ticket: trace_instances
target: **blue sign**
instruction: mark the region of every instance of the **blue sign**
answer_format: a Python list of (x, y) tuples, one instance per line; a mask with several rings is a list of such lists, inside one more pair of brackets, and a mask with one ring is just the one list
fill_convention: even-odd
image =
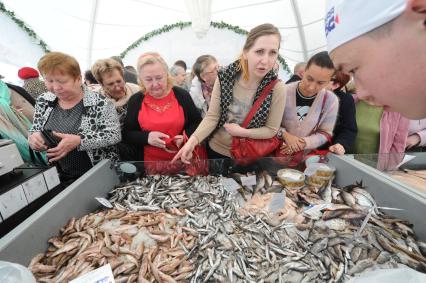
[(336, 24), (334, 11), (334, 7), (333, 6), (327, 14), (325, 20), (325, 31), (327, 37), (328, 35), (328, 33), (332, 31), (335, 28)]

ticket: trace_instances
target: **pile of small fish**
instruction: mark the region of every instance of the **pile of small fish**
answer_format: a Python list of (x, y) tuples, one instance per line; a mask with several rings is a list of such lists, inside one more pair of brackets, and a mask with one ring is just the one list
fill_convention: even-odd
[[(285, 219), (261, 211), (255, 214), (248, 212), (240, 213), (242, 209), (235, 196), (224, 188), (220, 177), (210, 176), (205, 177), (165, 176), (156, 175), (147, 177), (113, 190), (110, 199), (116, 208), (120, 209), (157, 211), (163, 209), (175, 213), (182, 213), (182, 225), (192, 228), (197, 238), (194, 248), (185, 250), (188, 259), (192, 262), (194, 269), (190, 277), (191, 282), (339, 282), (343, 281), (370, 268), (392, 268), (401, 263), (423, 272), (426, 270), (426, 244), (415, 240), (415, 235), (409, 222), (384, 215), (378, 208), (372, 196), (359, 184), (342, 188), (331, 187), (331, 183), (319, 188), (310, 186), (295, 190), (280, 187), (297, 206), (297, 212), (304, 216), (302, 223), (292, 223)], [(278, 184), (263, 172), (257, 179), (257, 185), (252, 188), (241, 186), (240, 192), (246, 200), (256, 193), (277, 191)], [(307, 208), (320, 208), (311, 214)], [(362, 225), (367, 216), (369, 221)], [(360, 226), (364, 226), (361, 232)]]
[(186, 251), (194, 247), (197, 240), (194, 230), (179, 225), (180, 216), (169, 213), (142, 211), (134, 212), (112, 209), (86, 215), (79, 219), (72, 218), (61, 230), (60, 235), (49, 239), (49, 247), (46, 252), (35, 256), (30, 263), (29, 268), (39, 282), (67, 282), (90, 271), (109, 263), (113, 271), (115, 282), (172, 282), (184, 281), (191, 276), (194, 267), (187, 258)]
[[(371, 268), (392, 268), (403, 264), (425, 273), (426, 268), (426, 244), (416, 240), (411, 224), (406, 221), (388, 216), (378, 208), (373, 198), (361, 184), (338, 188), (331, 186), (331, 182), (322, 187), (307, 186), (301, 189), (284, 188), (265, 171), (257, 176), (257, 184), (252, 187), (241, 184), (240, 176), (233, 176), (242, 186), (237, 191), (224, 187), (222, 176), (148, 176), (114, 188), (108, 198), (115, 208), (87, 215), (79, 219), (71, 219), (58, 236), (50, 239), (47, 252), (36, 256), (31, 262), (29, 267), (39, 282), (65, 282), (107, 263), (111, 265), (116, 282), (327, 282), (342, 282)], [(244, 204), (260, 195), (285, 192), (285, 205), (300, 217), (284, 217), (278, 212), (273, 213), (263, 210), (245, 209)]]
[[(298, 225), (300, 231), (307, 231), (305, 238), (306, 244), (311, 247), (310, 251), (314, 253), (321, 253), (322, 262), (327, 266), (337, 266), (339, 271), (343, 267), (344, 275), (353, 275), (361, 272), (368, 268), (386, 263), (390, 266), (400, 263), (422, 272), (426, 272), (426, 243), (416, 240), (412, 225), (407, 221), (386, 215), (380, 210), (371, 194), (360, 183), (340, 188), (336, 188), (329, 185), (320, 188), (308, 186), (300, 190), (292, 190), (286, 189), (286, 195), (301, 206), (324, 206), (320, 213), (306, 214), (307, 220), (304, 224)], [(360, 226), (365, 227), (361, 231)]]
[(221, 181), (221, 177), (213, 176), (200, 176), (194, 177), (182, 175), (170, 176), (156, 175), (152, 175), (140, 179), (123, 187), (117, 187), (111, 191), (109, 200), (117, 209), (127, 209), (133, 211), (158, 211), (161, 209), (171, 209), (175, 208), (184, 209), (193, 209), (190, 211), (197, 211), (198, 206), (212, 197), (218, 197), (222, 199), (222, 205), (225, 205), (225, 199), (223, 199), (223, 186)]

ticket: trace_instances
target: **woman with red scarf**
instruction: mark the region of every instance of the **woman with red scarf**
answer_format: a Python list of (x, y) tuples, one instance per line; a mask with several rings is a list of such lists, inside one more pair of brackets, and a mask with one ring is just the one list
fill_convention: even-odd
[(127, 115), (124, 121), (123, 130), (123, 138), (124, 142), (134, 145), (137, 150), (137, 156), (135, 156), (135, 160), (145, 161), (145, 168), (149, 174), (162, 173), (173, 173), (178, 168), (171, 168), (168, 161), (170, 161), (182, 145), (184, 133), (189, 136), (194, 132), (201, 120), (201, 117), (194, 104), (188, 92), (181, 88), (173, 87), (173, 82), (168, 73), (168, 66), (162, 57), (157, 53), (144, 53), (138, 60), (137, 66), (139, 74), (140, 87), (142, 91), (136, 93), (129, 99), (128, 106)]

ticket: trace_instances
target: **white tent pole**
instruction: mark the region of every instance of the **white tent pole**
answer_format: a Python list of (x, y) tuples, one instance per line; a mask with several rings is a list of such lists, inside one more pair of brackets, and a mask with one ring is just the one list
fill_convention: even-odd
[(97, 15), (98, 7), (98, 0), (93, 0), (92, 3), (92, 7), (90, 20), (89, 24), (88, 41), (87, 46), (88, 46), (87, 50), (86, 69), (90, 69), (92, 61), (92, 54), (93, 42), (96, 24)]
[(300, 39), (303, 55), (303, 56), (305, 63), (308, 59), (308, 55), (306, 41), (305, 35), (303, 27), (303, 24), (300, 16), (300, 12), (297, 4), (297, 0), (291, 0), (291, 2), (294, 13), (296, 19), (296, 23)]

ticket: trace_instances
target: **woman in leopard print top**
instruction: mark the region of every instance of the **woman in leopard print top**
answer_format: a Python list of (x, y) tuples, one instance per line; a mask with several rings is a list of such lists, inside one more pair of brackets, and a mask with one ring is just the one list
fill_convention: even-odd
[[(118, 158), (116, 145), (121, 139), (121, 133), (117, 113), (111, 101), (99, 94), (90, 91), (82, 85), (81, 72), (77, 61), (71, 56), (58, 52), (51, 52), (42, 57), (37, 65), (44, 78), (49, 92), (42, 94), (37, 100), (34, 117), (34, 121), (29, 140), (30, 147), (37, 151), (47, 151), (49, 162), (58, 162), (63, 175), (75, 180), (102, 159), (110, 159), (115, 162)], [(57, 140), (57, 144), (50, 144), (42, 134), (42, 130), (51, 130), (53, 138)]]

